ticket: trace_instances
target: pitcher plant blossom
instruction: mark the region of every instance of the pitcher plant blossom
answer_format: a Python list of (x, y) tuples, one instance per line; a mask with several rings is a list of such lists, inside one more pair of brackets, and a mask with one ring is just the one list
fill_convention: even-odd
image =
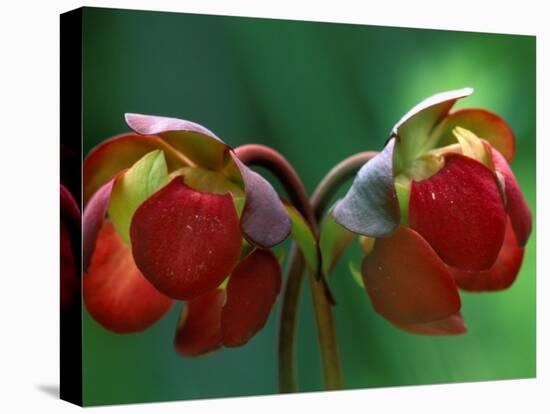
[(456, 101), (471, 94), (474, 90), (467, 88), (434, 95), (415, 106), (396, 124), (383, 150), (360, 169), (345, 197), (336, 203), (327, 220), (326, 233), (340, 234), (324, 244), (329, 256), (341, 253), (355, 234), (359, 234), (363, 253), (361, 280), (376, 311), (394, 325), (408, 332), (432, 335), (450, 335), (463, 333), (467, 330), (460, 312), (461, 302), (458, 289), (469, 291), (494, 291), (508, 288), (514, 282), (522, 263), (525, 245), (531, 232), (531, 213), (509, 164), (515, 154), (515, 138), (509, 125), (497, 115), (484, 109), (470, 108), (450, 111)]
[(278, 260), (271, 249), (290, 236), (292, 225), (290, 214), (269, 182), (241, 162), (233, 150), (212, 132), (193, 122), (171, 118), (134, 114), (126, 114), (126, 122), (134, 132), (118, 136), (102, 143), (91, 151), (84, 162), (84, 195), (83, 294), (86, 307), (91, 316), (106, 329), (118, 333), (130, 333), (146, 329), (165, 315), (177, 299), (184, 302), (174, 342), (177, 351), (184, 355), (201, 355), (223, 346), (232, 347), (243, 345), (264, 326), (281, 287), (281, 273)]
[[(177, 301), (184, 301), (174, 337), (175, 350), (185, 356), (203, 355), (220, 348), (243, 346), (264, 327), (279, 294), (283, 290), (278, 341), (279, 387), (282, 392), (297, 392), (296, 365), (296, 335), (302, 277), (308, 275), (317, 329), (323, 375), (327, 390), (344, 388), (332, 306), (345, 306), (345, 299), (332, 296), (327, 278), (354, 238), (360, 240), (362, 265), (351, 267), (352, 273), (368, 295), (375, 311), (397, 328), (409, 333), (429, 335), (454, 335), (466, 333), (459, 291), (497, 291), (510, 287), (518, 275), (532, 227), (532, 214), (510, 166), (517, 147), (512, 129), (499, 115), (480, 108), (451, 109), (457, 101), (474, 92), (470, 87), (432, 95), (411, 109), (393, 128), (382, 151), (355, 154), (333, 167), (310, 197), (290, 163), (274, 150), (253, 144), (232, 148), (203, 126), (180, 119), (127, 113), (125, 120), (132, 132), (109, 139), (90, 151), (84, 163), (83, 202), (83, 300), (90, 315), (107, 330), (121, 334), (143, 331), (161, 319)], [(268, 181), (249, 167), (260, 166), (269, 169), (281, 183), (291, 201), (283, 201)], [(290, 236), (294, 241), (283, 276), (274, 248)], [(354, 180), (345, 196), (328, 209), (340, 186), (353, 176)]]

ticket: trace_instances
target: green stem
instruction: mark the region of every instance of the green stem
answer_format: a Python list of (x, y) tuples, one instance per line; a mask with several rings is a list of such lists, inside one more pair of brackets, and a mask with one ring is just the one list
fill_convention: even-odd
[[(281, 392), (298, 392), (296, 373), (296, 331), (300, 294), (305, 266), (305, 262), (297, 246), (293, 244), (286, 270), (286, 283), (283, 300), (283, 308), (281, 316), (281, 327), (279, 341), (279, 384)], [(322, 289), (322, 285), (310, 275), (309, 279), (312, 290), (312, 297), (315, 309), (325, 385), (327, 389), (341, 389), (343, 385), (343, 377), (339, 357), (334, 320), (330, 305)], [(364, 152), (352, 156), (344, 160), (331, 169), (317, 187), (311, 199), (316, 220), (320, 220), (330, 201), (341, 186), (356, 174), (358, 170), (376, 154), (375, 152)]]
[[(302, 182), (288, 161), (273, 149), (259, 145), (246, 145), (235, 149), (237, 155), (246, 165), (257, 165), (267, 168), (276, 175), (285, 188), (293, 204), (304, 216), (314, 231), (317, 232), (317, 223), (334, 194), (342, 184), (356, 173), (359, 168), (375, 154), (371, 152), (358, 154), (343, 161), (331, 170), (321, 182), (312, 197), (313, 207), (309, 201)], [(286, 270), (286, 280), (280, 324), (279, 347), (279, 386), (281, 392), (294, 392), (298, 390), (296, 375), (296, 331), (299, 302), (305, 264), (301, 253), (297, 247), (293, 245)], [(314, 275), (309, 275), (309, 279), (318, 330), (318, 337), (326, 389), (341, 389), (343, 385), (343, 377), (340, 362), (334, 320), (332, 309), (323, 284), (315, 279)]]

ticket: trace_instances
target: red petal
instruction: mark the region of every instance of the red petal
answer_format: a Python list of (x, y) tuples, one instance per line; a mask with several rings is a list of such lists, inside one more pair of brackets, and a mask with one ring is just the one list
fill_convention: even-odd
[(143, 276), (137, 268), (133, 260), (130, 249), (121, 241), (112, 223), (105, 221), (99, 233), (94, 254), (87, 273), (84, 277), (84, 301), (89, 312), (94, 319), (108, 330), (120, 333), (128, 333), (142, 331), (160, 319), (170, 308), (173, 301), (156, 290)]
[(143, 273), (161, 292), (173, 298), (186, 300), (194, 298), (217, 287), (230, 273), (237, 262), (241, 248), (241, 236), (238, 217), (231, 194), (220, 195), (197, 191), (185, 185), (180, 177), (176, 177), (167, 185), (143, 202), (134, 214), (130, 231), (133, 254), (138, 267)]
[(223, 344), (228, 347), (235, 347), (243, 345), (251, 339), (265, 324), (281, 287), (281, 271), (275, 255), (270, 251), (257, 249), (249, 255), (236, 267), (229, 280), (227, 288), (227, 301), (222, 311), (222, 336)]
[(477, 136), (486, 140), (502, 154), (508, 161), (512, 160), (515, 152), (515, 140), (513, 132), (509, 125), (499, 116), (491, 112), (484, 109), (472, 108), (464, 108), (456, 111), (448, 115), (437, 127), (433, 134), (440, 137), (439, 146), (447, 145), (456, 142), (452, 132), (454, 128), (458, 126), (466, 129), (472, 132)]
[(506, 289), (515, 281), (522, 263), (524, 254), (524, 249), (519, 247), (512, 227), (509, 220), (503, 245), (495, 263), (489, 270), (477, 272), (470, 272), (452, 268), (450, 269), (458, 286), (462, 289), (470, 291), (490, 291)]
[(506, 223), (506, 216), (504, 205), (495, 174), (479, 162), (459, 154), (447, 154), (445, 165), (439, 172), (425, 180), (412, 182), (410, 195), (409, 214), (410, 226), (423, 236), (445, 262), (451, 266), (472, 271), (489, 269), (495, 261), (502, 245)]
[(496, 171), (501, 173), (504, 177), (505, 183), (506, 207), (508, 213), (513, 227), (516, 234), (519, 245), (524, 246), (529, 238), (532, 228), (532, 216), (528, 205), (523, 195), (516, 179), (506, 159), (497, 151), (491, 147), (492, 160)]
[(457, 335), (465, 333), (468, 331), (464, 323), (464, 320), (460, 312), (459, 312), (446, 318), (431, 322), (420, 324), (412, 324), (410, 325), (394, 323), (395, 326), (408, 332), (423, 335), (440, 336)]
[(83, 270), (86, 272), (95, 249), (96, 241), (106, 213), (115, 178), (113, 178), (96, 191), (84, 209), (83, 218)]
[(459, 311), (461, 304), (457, 289), (450, 273), (445, 265), (426, 241), (417, 232), (405, 227), (399, 227), (394, 234), (387, 238), (380, 238), (376, 240), (372, 252), (363, 259), (362, 270), (364, 284), (376, 311), (386, 318), (395, 323), (404, 324), (417, 324), (436, 321), (447, 317)]
[(188, 302), (183, 307), (175, 338), (174, 345), (177, 352), (185, 356), (198, 356), (212, 351), (222, 346), (221, 333), (221, 316), (222, 308), (225, 302), (226, 294), (224, 289), (215, 289)]
[(175, 149), (171, 147), (161, 139), (157, 137), (132, 134), (126, 134), (105, 141), (90, 151), (85, 160), (83, 166), (83, 197), (85, 206), (98, 188), (108, 181), (121, 171), (130, 167), (146, 154), (154, 150), (160, 149), (164, 151), (169, 170), (181, 167), (185, 164), (178, 155)]

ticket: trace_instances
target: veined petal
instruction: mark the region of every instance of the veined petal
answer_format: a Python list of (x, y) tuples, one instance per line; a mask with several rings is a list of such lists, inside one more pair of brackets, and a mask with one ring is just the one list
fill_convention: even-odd
[(448, 113), (457, 100), (461, 98), (466, 97), (473, 93), (473, 88), (464, 88), (462, 89), (449, 91), (436, 94), (424, 100), (409, 110), (393, 128), (392, 134), (399, 137), (398, 156), (400, 163), (407, 164), (414, 159), (420, 154), (433, 146), (430, 141), (430, 134), (433, 129)]
[(238, 168), (244, 182), (245, 190), (245, 202), (240, 222), (243, 235), (251, 244), (264, 248), (270, 248), (280, 243), (287, 238), (291, 231), (292, 227), (292, 223), (290, 217), (275, 191), (269, 182), (241, 162), (233, 151), (229, 151), (230, 155)]
[(450, 153), (445, 156), (445, 165), (440, 171), (425, 180), (412, 182), (409, 209), (409, 218), (410, 226), (425, 238), (446, 264), (465, 270), (484, 270), (490, 268), (495, 261), (502, 245), (506, 224), (506, 216), (503, 200), (497, 182), (496, 175), (481, 163), (460, 154)]
[(357, 174), (350, 189), (344, 198), (337, 203), (333, 211), (333, 216), (338, 223), (352, 232), (372, 237), (383, 237), (392, 233), (399, 225), (400, 217), (399, 204), (394, 184), (393, 167), (393, 151), (395, 143), (395, 137), (387, 143), (383, 151), (378, 154), (363, 166)]
[(532, 215), (529, 207), (524, 197), (517, 181), (507, 161), (498, 151), (491, 147), (490, 152), (495, 170), (503, 175), (504, 179), (504, 187), (506, 198), (506, 209), (511, 220), (512, 225), (516, 234), (517, 240), (520, 246), (525, 246), (532, 230)]
[(228, 347), (235, 347), (243, 345), (251, 339), (266, 323), (281, 287), (281, 271), (276, 257), (270, 250), (256, 249), (239, 263), (230, 277), (227, 287), (227, 301), (222, 311), (222, 340), (224, 345)]
[(457, 289), (449, 270), (426, 241), (412, 229), (400, 226), (390, 237), (377, 239), (370, 254), (363, 259), (362, 268), (363, 281), (376, 311), (383, 316), (394, 323), (405, 324), (419, 324), (437, 321), (459, 312), (461, 304)]
[(166, 117), (126, 113), (125, 118), (127, 123), (130, 128), (139, 134), (146, 135), (158, 135), (167, 143), (193, 162), (195, 165), (214, 170), (221, 169), (224, 165), (225, 150), (230, 147), (208, 129), (200, 125), (190, 121)]
[(86, 205), (91, 197), (97, 190), (100, 187), (111, 179), (122, 170), (129, 168), (137, 161), (150, 152), (159, 149), (163, 151), (165, 156), (169, 171), (186, 165), (185, 160), (180, 157), (174, 148), (169, 145), (158, 137), (137, 135), (135, 134), (125, 134), (105, 141), (91, 150), (84, 161), (83, 168), (83, 193), (84, 205)]
[(443, 146), (451, 144), (455, 142), (452, 131), (456, 126), (464, 128), (472, 132), (477, 136), (486, 140), (504, 156), (506, 160), (512, 161), (515, 151), (515, 140), (513, 132), (509, 125), (499, 116), (491, 112), (484, 109), (474, 108), (465, 108), (450, 113), (437, 127), (432, 133), (433, 139), (437, 142), (437, 146)]
[(484, 271), (474, 272), (465, 271), (454, 268), (449, 268), (457, 284), (461, 289), (469, 291), (493, 291), (506, 289), (514, 282), (520, 270), (524, 254), (524, 249), (519, 246), (511, 224), (509, 219), (504, 241), (501, 249), (496, 261), (490, 269)]
[(182, 309), (174, 342), (174, 346), (177, 352), (184, 356), (198, 356), (215, 350), (221, 347), (222, 343), (221, 328), (221, 312), (226, 299), (226, 293), (224, 289), (215, 289), (187, 302)]
[(241, 235), (237, 213), (231, 195), (220, 195), (193, 190), (183, 183), (182, 177), (176, 177), (168, 184), (143, 202), (135, 212), (131, 223), (130, 234), (133, 254), (138, 267), (149, 281), (170, 298), (189, 300), (217, 287), (233, 269), (237, 262), (241, 248)]
[(129, 333), (141, 331), (152, 325), (168, 312), (172, 304), (172, 300), (163, 295), (149, 282), (145, 279), (134, 263), (130, 249), (123, 243), (111, 222), (104, 222), (98, 236), (95, 250), (87, 273), (84, 277), (83, 292), (86, 307), (91, 316), (99, 323), (108, 330), (119, 333)]
[(464, 334), (468, 331), (466, 326), (465, 326), (463, 317), (461, 313), (457, 311), (457, 313), (440, 320), (418, 324), (406, 324), (392, 323), (397, 327), (410, 333), (434, 336), (444, 336)]
[(115, 178), (114, 178), (101, 186), (94, 194), (84, 209), (83, 218), (83, 270), (86, 272), (95, 248), (97, 238), (105, 216), (109, 202)]

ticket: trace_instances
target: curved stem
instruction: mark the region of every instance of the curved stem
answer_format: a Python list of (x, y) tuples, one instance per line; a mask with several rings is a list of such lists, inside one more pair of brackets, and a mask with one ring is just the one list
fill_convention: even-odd
[[(294, 243), (289, 258), (288, 264), (285, 270), (285, 278), (284, 298), (280, 321), (278, 353), (279, 388), (281, 392), (294, 392), (298, 390), (297, 380), (295, 339), (298, 315), (297, 311), (302, 285), (302, 275), (305, 269), (305, 262), (301, 252)], [(242, 162), (248, 165), (257, 165), (268, 169), (275, 174), (286, 190), (292, 203), (305, 218), (315, 232), (317, 232), (317, 222), (305, 188), (301, 180), (291, 165), (282, 155), (271, 148), (255, 144), (250, 144), (237, 147), (234, 152)]]
[[(317, 231), (317, 221), (322, 215), (326, 205), (342, 183), (355, 174), (357, 170), (375, 154), (370, 152), (358, 154), (345, 160), (332, 169), (322, 181), (313, 195), (312, 200), (315, 204), (315, 208), (310, 204), (303, 184), (291, 165), (282, 155), (270, 148), (260, 145), (244, 145), (234, 150), (241, 161), (248, 165), (256, 165), (264, 167), (274, 173), (283, 185), (294, 205), (306, 219), (316, 233)], [(294, 392), (298, 390), (296, 375), (296, 330), (299, 299), (305, 266), (303, 256), (294, 243), (289, 259), (280, 324), (279, 349), (279, 385), (281, 392)], [(323, 284), (310, 275), (309, 279), (315, 311), (320, 349), (326, 389), (339, 389), (343, 387), (343, 378), (339, 358), (333, 314)]]
[(317, 225), (307, 192), (300, 178), (290, 163), (278, 152), (268, 147), (257, 144), (249, 144), (238, 147), (234, 150), (239, 159), (246, 165), (255, 165), (263, 167), (271, 171), (278, 179), (284, 187), (293, 205), (304, 217), (313, 229), (316, 230)]
[(327, 207), (328, 204), (342, 185), (348, 180), (355, 176), (359, 169), (367, 162), (375, 156), (378, 152), (370, 151), (355, 154), (345, 159), (332, 168), (325, 176), (318, 185), (311, 198), (311, 203), (315, 213), (316, 220), (320, 220)]
[[(279, 341), (279, 384), (281, 392), (298, 392), (296, 373), (296, 328), (301, 286), (305, 269), (305, 262), (297, 246), (294, 244), (290, 253), (286, 273), (286, 283), (283, 301), (283, 310), (281, 316), (281, 327)], [(343, 387), (343, 379), (339, 361), (336, 337), (332, 312), (317, 312), (318, 309), (330, 309), (330, 304), (326, 303), (326, 296), (319, 291), (322, 286), (314, 278), (310, 277), (314, 305), (316, 300), (325, 302), (315, 308), (318, 325), (329, 326), (330, 329), (319, 330), (323, 366), (326, 388), (331, 389), (339, 389)], [(348, 157), (331, 169), (317, 187), (311, 199), (316, 220), (320, 220), (329, 203), (342, 184), (354, 176), (363, 165), (376, 155), (376, 152), (364, 152)]]

